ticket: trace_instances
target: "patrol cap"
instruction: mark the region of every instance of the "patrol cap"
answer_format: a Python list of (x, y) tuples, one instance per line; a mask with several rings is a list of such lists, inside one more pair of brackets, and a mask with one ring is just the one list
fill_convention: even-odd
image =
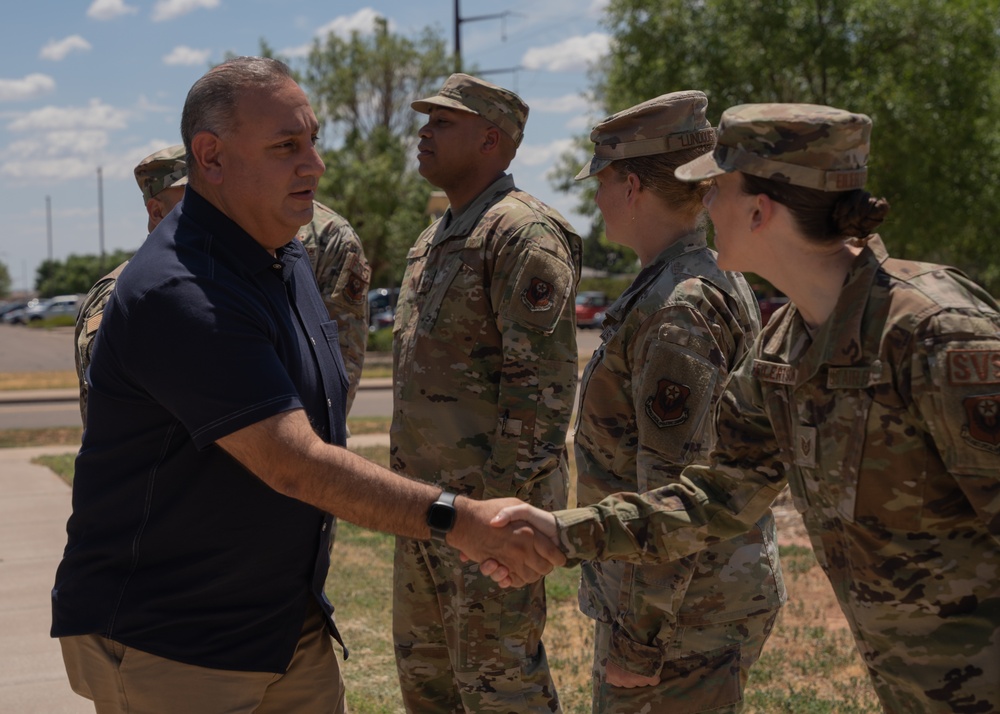
[(718, 143), (713, 151), (677, 168), (674, 175), (682, 181), (697, 181), (733, 171), (737, 171), (772, 180), (824, 191), (846, 191), (860, 188), (865, 184), (870, 143), (871, 120), (868, 116), (821, 105), (772, 103), (739, 105), (728, 109), (722, 114), (718, 129)]
[(513, 139), (516, 146), (520, 145), (529, 110), (529, 108), (519, 96), (506, 89), (467, 74), (455, 73), (447, 79), (437, 95), (412, 102), (411, 107), (417, 112), (430, 113), (432, 106), (446, 107), (479, 115), (496, 125)]
[(142, 192), (144, 201), (148, 201), (166, 188), (186, 185), (188, 181), (185, 149), (183, 145), (176, 145), (155, 152), (140, 161), (134, 170), (136, 180)]
[(715, 143), (715, 133), (705, 115), (708, 102), (706, 95), (702, 91), (688, 90), (665, 94), (609, 116), (593, 128), (589, 138), (595, 144), (594, 155), (588, 165), (584, 166), (575, 178), (581, 180), (595, 175), (616, 160), (666, 153)]

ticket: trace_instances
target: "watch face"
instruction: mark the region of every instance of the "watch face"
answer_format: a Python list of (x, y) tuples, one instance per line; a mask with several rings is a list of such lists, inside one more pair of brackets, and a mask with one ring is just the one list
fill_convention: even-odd
[(431, 529), (443, 531), (448, 531), (453, 527), (456, 514), (454, 506), (439, 502), (435, 502), (430, 506), (427, 516), (427, 524)]

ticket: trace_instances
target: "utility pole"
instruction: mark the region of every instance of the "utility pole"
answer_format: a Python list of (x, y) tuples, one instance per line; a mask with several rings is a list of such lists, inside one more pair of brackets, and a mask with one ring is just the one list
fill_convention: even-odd
[(103, 192), (102, 167), (97, 167), (98, 193), (98, 209), (99, 231), (99, 262), (101, 273), (105, 270), (104, 228), (103, 201)]
[(47, 234), (47, 257), (50, 262), (53, 260), (52, 223), (51, 214), (51, 200), (50, 196), (46, 196), (46, 212)]
[[(460, 0), (454, 0), (454, 40), (455, 72), (462, 72), (461, 39), (461, 24), (467, 22), (474, 22), (495, 19), (504, 19), (513, 13), (509, 11), (498, 13), (468, 17), (462, 17), (460, 10)], [(479, 71), (478, 74), (482, 75), (517, 71), (521, 67), (512, 67), (512, 68), (485, 70)], [(505, 41), (505, 24), (502, 30), (502, 37)]]

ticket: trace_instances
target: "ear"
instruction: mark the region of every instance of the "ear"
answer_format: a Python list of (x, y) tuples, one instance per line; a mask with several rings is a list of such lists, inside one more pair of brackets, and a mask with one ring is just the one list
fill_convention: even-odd
[(642, 188), (641, 182), (637, 174), (633, 173), (629, 173), (624, 179), (625, 187), (625, 195), (627, 204), (631, 206), (638, 198), (638, 196)]
[(774, 218), (776, 206), (774, 201), (770, 197), (765, 194), (758, 194), (754, 196), (753, 211), (751, 215), (750, 226), (751, 232), (755, 232), (767, 226)]
[(223, 174), (222, 153), (222, 139), (212, 132), (202, 131), (195, 134), (192, 139), (191, 150), (192, 156), (197, 169), (196, 174), (209, 184), (217, 185), (222, 183)]
[(494, 125), (489, 125), (486, 129), (483, 136), (482, 149), (483, 153), (489, 153), (499, 150), (501, 138), (499, 128)]
[(163, 219), (165, 215), (163, 202), (154, 197), (146, 201), (146, 208), (149, 219), (154, 222), (157, 223)]

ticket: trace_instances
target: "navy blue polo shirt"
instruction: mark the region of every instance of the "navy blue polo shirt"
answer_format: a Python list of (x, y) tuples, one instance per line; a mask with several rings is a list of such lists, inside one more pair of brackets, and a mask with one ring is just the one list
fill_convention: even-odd
[(302, 245), (294, 240), (272, 255), (189, 186), (183, 201), (147, 238), (118, 280), (93, 349), (87, 428), (77, 460), (68, 541), (52, 593), (53, 637), (96, 633), (143, 651), (189, 664), (230, 670), (284, 672), (291, 659), (311, 597), (333, 612), (322, 591), (329, 566), (330, 515), (271, 489), (215, 444), (215, 440), (281, 412), (303, 408), (316, 432), (329, 443), (344, 445), (347, 384), (335, 322), (330, 320)]

